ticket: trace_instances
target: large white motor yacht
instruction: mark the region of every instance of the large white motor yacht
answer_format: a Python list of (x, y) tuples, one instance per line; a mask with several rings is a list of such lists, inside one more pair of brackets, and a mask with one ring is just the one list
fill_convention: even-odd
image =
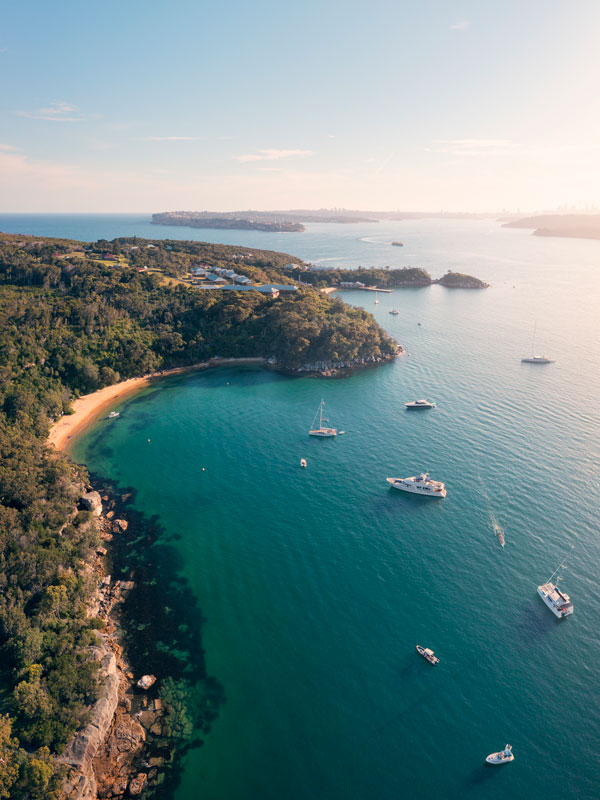
[(394, 488), (399, 490), (418, 494), (431, 497), (442, 498), (446, 496), (446, 489), (444, 483), (430, 478), (426, 472), (419, 475), (406, 478), (387, 478), (387, 482)]

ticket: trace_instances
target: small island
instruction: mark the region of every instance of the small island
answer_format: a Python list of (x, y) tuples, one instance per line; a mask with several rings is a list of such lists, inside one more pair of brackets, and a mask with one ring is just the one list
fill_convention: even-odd
[(489, 284), (473, 276), (468, 275), (451, 271), (448, 271), (443, 277), (433, 282), (448, 288), (479, 289), (489, 288)]

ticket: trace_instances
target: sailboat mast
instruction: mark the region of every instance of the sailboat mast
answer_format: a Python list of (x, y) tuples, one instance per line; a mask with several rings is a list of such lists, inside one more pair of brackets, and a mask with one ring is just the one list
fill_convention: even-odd
[(535, 343), (536, 331), (537, 321), (534, 322), (534, 327), (533, 334), (531, 351), (533, 357), (535, 350)]

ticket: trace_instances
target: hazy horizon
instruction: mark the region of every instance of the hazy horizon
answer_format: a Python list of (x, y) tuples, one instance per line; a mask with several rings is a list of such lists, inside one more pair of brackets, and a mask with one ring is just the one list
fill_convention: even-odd
[(179, 209), (216, 211), (338, 208), (411, 209), (424, 213), (533, 213), (538, 210), (600, 205), (600, 115), (595, 104), (600, 6), (592, 0), (580, 0), (576, 10), (557, 0), (482, 4), (472, 0), (451, 4), (439, 0), (394, 4), (375, 0), (366, 12), (358, 0), (320, 4), (312, 0), (289, 8), (268, 0), (248, 6), (233, 0), (218, 7), (204, 7), (187, 0), (159, 7), (133, 0), (126, 5), (109, 0), (99, 8), (68, 0), (58, 5), (27, 0), (6, 10), (0, 40), (0, 68), (4, 77), (0, 112), (0, 211), (19, 213), (147, 213)]

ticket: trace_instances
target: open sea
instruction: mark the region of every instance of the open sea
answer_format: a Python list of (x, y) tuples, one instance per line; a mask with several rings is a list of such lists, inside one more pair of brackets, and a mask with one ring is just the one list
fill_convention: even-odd
[[(600, 537), (599, 533), (600, 241), (542, 238), (489, 221), (429, 220), (350, 225), (310, 225), (304, 234), (201, 230), (150, 226), (144, 216), (0, 216), (0, 230), (88, 239), (126, 235), (218, 241), (285, 251), (311, 261), (343, 266), (425, 266), (436, 278), (451, 269), (475, 275), (493, 284), (485, 291), (450, 290), (437, 286), (378, 295), (347, 291), (342, 299), (366, 308), (408, 351), (393, 363), (340, 379), (292, 378), (252, 368), (222, 368), (168, 379), (117, 406), (120, 418), (101, 421), (75, 443), (73, 455), (97, 475), (134, 490), (133, 506), (158, 525), (152, 545), (142, 536), (127, 541), (133, 558), (167, 563), (170, 585), (184, 589), (191, 601), (181, 610), (183, 630), (201, 631), (207, 669), (222, 689), (223, 701), (202, 746), (188, 752), (172, 800), (382, 800), (446, 798), (485, 800), (600, 797)], [(535, 593), (567, 554), (562, 584), (576, 608), (570, 619), (558, 621)], [(394, 492), (385, 481), (388, 476), (411, 476), (422, 470), (447, 483), (448, 497), (438, 501)], [(335, 440), (314, 440), (306, 434), (323, 396), (331, 424), (346, 432)], [(484, 757), (509, 742), (516, 760), (505, 767), (485, 767)], [(534, 322), (538, 321), (536, 350), (557, 359), (550, 365), (521, 364), (530, 351)], [(407, 413), (403, 402), (418, 397), (436, 400), (437, 409)], [(416, 643), (433, 648), (442, 661), (435, 669), (415, 653)], [(505, 529), (506, 545), (502, 551), (494, 534), (495, 523)], [(390, 247), (393, 238), (405, 241), (405, 248)]]

